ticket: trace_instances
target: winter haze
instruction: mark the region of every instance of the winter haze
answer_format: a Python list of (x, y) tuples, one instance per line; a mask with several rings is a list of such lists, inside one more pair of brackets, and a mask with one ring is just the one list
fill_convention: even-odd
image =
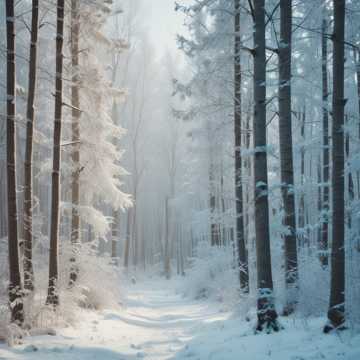
[(131, 360), (138, 359), (161, 360), (360, 360), (360, 2), (351, 0), (1, 0), (0, 5), (0, 360)]

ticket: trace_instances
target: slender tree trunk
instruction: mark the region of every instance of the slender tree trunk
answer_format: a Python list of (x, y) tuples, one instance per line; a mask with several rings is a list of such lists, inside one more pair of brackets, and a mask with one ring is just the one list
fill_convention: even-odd
[[(301, 140), (303, 144), (302, 144), (300, 152), (301, 157), (300, 170), (300, 182), (302, 190), (301, 191), (299, 202), (299, 221), (298, 219), (299, 227), (303, 233), (304, 232), (305, 222), (305, 206), (304, 191), (303, 186), (304, 188), (305, 172), (305, 144), (304, 146), (305, 138), (305, 115), (300, 114), (299, 112), (299, 117), (301, 117)], [(304, 244), (304, 240), (302, 235), (302, 241)], [(304, 108), (304, 112), (305, 114), (305, 110)]]
[(265, 328), (267, 332), (279, 330), (273, 295), (273, 286), (271, 262), (269, 222), (268, 185), (266, 125), (266, 67), (265, 44), (265, 4), (264, 0), (254, 0), (253, 4), (254, 8), (254, 94), (254, 127), (253, 125), (255, 156), (254, 160), (255, 212), (255, 231), (256, 241), (257, 263), (258, 292), (257, 307), (258, 320), (257, 331), (261, 331)]
[(19, 246), (18, 241), (17, 218), (16, 187), (16, 150), (15, 137), (16, 105), (16, 81), (15, 46), (15, 14), (14, 9), (15, 5), (13, 0), (6, 0), (6, 24), (7, 46), (7, 165), (8, 217), (8, 241), (9, 263), (9, 301), (11, 313), (11, 321), (16, 323), (21, 326), (24, 320), (21, 279), (19, 261)]
[(240, 0), (235, 0), (235, 8), (234, 31), (235, 33), (234, 46), (234, 118), (235, 150), (235, 186), (236, 208), (236, 241), (238, 253), (238, 257), (240, 276), (240, 286), (243, 291), (247, 293), (249, 284), (248, 269), (248, 264), (245, 241), (244, 224), (244, 220), (242, 175), (242, 158), (241, 154), (242, 138), (242, 119), (241, 110), (242, 106), (241, 87), (242, 82), (241, 69), (241, 63), (240, 50), (241, 46), (240, 9)]
[(297, 250), (295, 198), (294, 189), (293, 153), (292, 132), (291, 86), (291, 45), (292, 41), (291, 37), (292, 29), (292, 0), (280, 0), (280, 37), (279, 58), (279, 131), (281, 171), (282, 197), (284, 209), (284, 225), (288, 229), (288, 233), (284, 236), (285, 258), (285, 279), (287, 290), (287, 296), (284, 314), (289, 314), (293, 312), (296, 306), (298, 294), (298, 271)]
[(111, 248), (111, 256), (115, 264), (117, 256), (117, 251), (118, 235), (118, 217), (119, 215), (117, 210), (114, 210), (113, 213), (112, 231)]
[(164, 269), (165, 275), (167, 279), (170, 279), (171, 275), (171, 264), (170, 239), (170, 222), (169, 224), (170, 219), (169, 198), (170, 197), (167, 197), (165, 203), (165, 236), (164, 257)]
[(317, 208), (320, 220), (320, 222), (317, 231), (317, 241), (318, 245), (321, 242), (322, 230), (321, 216), (322, 212), (322, 162), (321, 155), (319, 155), (317, 163)]
[(322, 91), (323, 125), (323, 191), (321, 225), (321, 238), (319, 243), (320, 261), (323, 267), (328, 267), (328, 245), (329, 201), (329, 122), (328, 99), (329, 94), (328, 85), (327, 59), (328, 55), (327, 38), (327, 32), (328, 26), (327, 21), (324, 17), (322, 24)]
[(64, 4), (65, 0), (57, 0), (57, 16), (56, 39), (56, 64), (55, 103), (54, 126), (53, 151), (52, 189), (51, 208), (50, 248), (49, 267), (49, 279), (48, 294), (46, 302), (47, 304), (55, 306), (59, 304), (59, 295), (57, 291), (58, 273), (58, 255), (59, 221), (60, 191), (60, 172), (61, 150), (61, 131), (62, 109), (62, 90), (63, 56), (62, 52), (63, 48), (64, 24)]
[[(356, 68), (357, 90), (358, 102), (358, 114), (360, 119), (360, 49), (356, 49), (358, 50), (354, 50), (354, 56)], [(359, 140), (360, 138), (360, 120), (359, 123), (358, 134)]]
[(70, 276), (70, 286), (72, 286), (77, 280), (79, 270), (77, 265), (76, 260), (80, 245), (80, 219), (79, 215), (80, 193), (80, 123), (81, 112), (79, 110), (80, 106), (79, 85), (79, 47), (80, 21), (79, 0), (71, 0), (71, 54), (72, 76), (71, 96), (72, 108), (72, 139), (73, 145), (72, 157), (73, 167), (71, 191), (72, 195), (72, 209), (71, 232), (72, 255), (70, 261), (71, 261)]
[[(358, 128), (358, 138), (360, 141), (360, 49), (356, 49), (353, 53), (354, 53), (354, 59), (356, 67), (356, 74), (357, 86), (358, 106), (358, 118), (359, 116), (358, 123), (359, 123)], [(357, 181), (357, 195), (359, 199), (360, 197), (360, 171), (357, 171), (356, 175)]]
[(137, 191), (135, 191), (134, 196), (134, 201), (132, 217), (132, 234), (133, 254), (133, 264), (135, 268), (136, 269), (138, 261), (139, 253), (138, 232), (138, 227), (137, 229), (138, 224), (137, 215), (137, 206), (136, 202), (137, 196)]
[(26, 140), (25, 161), (24, 168), (25, 172), (24, 177), (24, 228), (23, 232), (24, 240), (24, 259), (23, 263), (24, 277), (24, 289), (30, 292), (34, 290), (34, 276), (32, 256), (32, 226), (33, 204), (32, 170), (33, 164), (33, 130), (35, 114), (34, 113), (34, 106), (36, 90), (37, 72), (37, 53), (38, 31), (39, 4), (38, 0), (32, 0), (32, 17), (31, 34), (30, 55), (28, 85), (27, 115), (26, 132)]
[[(347, 185), (348, 199), (349, 209), (347, 213), (348, 225), (348, 227), (351, 233), (352, 223), (352, 217), (351, 204), (355, 197), (354, 188), (354, 184), (351, 170), (349, 167), (348, 172), (347, 181)], [(345, 137), (345, 154), (346, 160), (348, 163), (350, 156), (350, 137), (349, 130), (347, 129)], [(346, 114), (345, 119), (345, 123), (348, 124), (348, 117)]]
[(131, 220), (132, 218), (131, 213), (132, 209), (128, 209), (127, 216), (126, 235), (125, 243), (124, 262), (124, 267), (127, 269), (129, 266), (130, 248), (131, 230)]
[(214, 183), (215, 183), (214, 178), (214, 167), (212, 163), (212, 155), (211, 157), (211, 163), (209, 171), (210, 194), (210, 210), (211, 230), (210, 228), (211, 234), (211, 245), (214, 246), (220, 246), (220, 242), (221, 238), (220, 233), (220, 228), (217, 217), (216, 200), (216, 193)]
[(332, 134), (333, 143), (332, 152), (332, 163), (333, 167), (332, 176), (332, 188), (333, 192), (332, 201), (332, 216), (333, 220), (332, 233), (331, 272), (331, 280), (330, 301), (328, 314), (329, 324), (325, 326), (324, 331), (327, 332), (335, 328), (342, 328), (345, 320), (345, 259), (344, 238), (345, 234), (344, 227), (344, 154), (344, 108), (346, 102), (344, 98), (344, 39), (345, 17), (345, 0), (333, 0), (334, 12), (334, 27), (333, 42), (334, 46), (333, 65), (333, 111)]

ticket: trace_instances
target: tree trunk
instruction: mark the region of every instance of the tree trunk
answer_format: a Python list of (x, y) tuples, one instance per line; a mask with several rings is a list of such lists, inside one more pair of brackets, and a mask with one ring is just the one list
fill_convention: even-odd
[(23, 232), (24, 240), (24, 258), (23, 262), (24, 280), (24, 289), (30, 292), (34, 290), (34, 275), (32, 257), (32, 226), (33, 204), (32, 174), (33, 150), (33, 141), (34, 111), (34, 105), (36, 89), (37, 73), (37, 53), (38, 31), (39, 4), (38, 0), (32, 0), (32, 19), (31, 32), (30, 55), (28, 85), (27, 116), (26, 131), (26, 140), (25, 161), (24, 168), (25, 172), (24, 177), (24, 228)]
[(64, 25), (64, 4), (65, 0), (57, 0), (57, 17), (56, 40), (56, 65), (55, 98), (54, 130), (53, 143), (53, 159), (52, 182), (51, 218), (50, 239), (49, 275), (48, 295), (46, 302), (47, 304), (55, 306), (59, 304), (59, 295), (57, 291), (58, 273), (58, 249), (59, 227), (60, 186), (60, 171), (61, 149), (61, 131), (62, 109), (62, 88), (63, 56), (62, 51), (63, 47)]
[[(354, 60), (356, 67), (356, 76), (357, 86), (358, 106), (358, 115), (359, 119), (358, 132), (358, 138), (360, 141), (360, 49), (354, 49), (353, 54), (354, 52)], [(360, 173), (358, 170), (356, 174), (357, 182), (357, 195), (359, 199), (360, 197)]]
[(80, 219), (78, 210), (80, 202), (80, 119), (81, 113), (79, 110), (80, 105), (79, 90), (79, 45), (80, 21), (79, 0), (71, 0), (71, 54), (72, 76), (71, 96), (72, 110), (72, 145), (73, 149), (72, 154), (73, 169), (71, 190), (72, 194), (72, 209), (71, 232), (72, 255), (71, 260), (70, 277), (70, 287), (76, 282), (79, 272), (76, 260), (80, 245)]
[(21, 282), (19, 260), (19, 247), (18, 242), (17, 219), (16, 186), (16, 150), (15, 137), (16, 105), (16, 77), (15, 54), (15, 16), (14, 9), (15, 5), (13, 0), (6, 0), (6, 24), (7, 46), (7, 170), (8, 212), (8, 241), (9, 263), (9, 299), (11, 314), (11, 321), (16, 323), (22, 326), (24, 319)]
[[(358, 102), (358, 115), (360, 119), (360, 49), (356, 49), (358, 50), (354, 50), (354, 56), (356, 68), (357, 90)], [(359, 121), (358, 136), (360, 140), (360, 123)]]
[[(347, 182), (348, 202), (349, 208), (347, 212), (347, 222), (350, 233), (351, 235), (352, 221), (352, 217), (351, 204), (355, 197), (354, 188), (354, 184), (351, 169), (349, 168), (348, 167)], [(345, 158), (348, 163), (350, 156), (350, 137), (349, 130), (347, 129), (345, 137)], [(348, 124), (348, 117), (346, 114), (345, 119), (345, 124)]]
[(131, 213), (132, 209), (128, 209), (127, 216), (126, 235), (125, 243), (124, 262), (124, 267), (127, 269), (129, 266), (130, 248), (131, 230), (131, 220), (132, 218)]
[[(211, 239), (211, 246), (220, 246), (221, 244), (220, 226), (218, 222), (217, 210), (216, 205), (216, 194), (214, 174), (214, 169), (213, 160), (212, 149), (210, 149), (210, 158), (209, 177), (210, 209), (210, 215), (211, 229), (210, 227), (211, 235), (210, 233)], [(212, 146), (210, 143), (210, 147)]]
[(245, 243), (244, 228), (243, 204), (242, 169), (242, 158), (241, 154), (242, 136), (242, 121), (241, 108), (242, 104), (241, 89), (242, 80), (241, 71), (241, 63), (240, 50), (241, 46), (240, 21), (240, 0), (235, 0), (235, 9), (234, 30), (235, 34), (234, 45), (234, 108), (234, 123), (235, 145), (235, 187), (236, 209), (236, 241), (238, 253), (238, 262), (240, 274), (240, 286), (243, 291), (247, 293), (249, 284), (248, 269), (248, 263)]
[(331, 280), (330, 301), (328, 313), (329, 324), (325, 326), (324, 331), (328, 332), (333, 329), (337, 329), (342, 328), (345, 320), (345, 259), (344, 238), (345, 234), (344, 227), (344, 135), (343, 131), (344, 121), (344, 108), (346, 102), (344, 98), (344, 38), (345, 16), (345, 0), (333, 0), (334, 12), (334, 27), (333, 42), (334, 46), (333, 65), (333, 111), (332, 134), (333, 143), (332, 152), (332, 163), (333, 167), (332, 176), (332, 188), (333, 192), (332, 201), (332, 220), (333, 218), (332, 235), (331, 268)]
[(170, 226), (169, 222), (170, 220), (169, 197), (167, 197), (165, 203), (165, 236), (164, 257), (164, 269), (165, 275), (167, 279), (170, 279), (171, 275), (171, 263), (170, 259), (171, 255), (170, 248), (170, 243), (169, 239), (170, 235)]
[(254, 183), (255, 191), (254, 195), (255, 203), (255, 231), (256, 241), (257, 263), (258, 292), (257, 307), (258, 320), (257, 331), (261, 331), (265, 328), (267, 332), (279, 330), (273, 295), (273, 287), (270, 246), (269, 221), (268, 184), (266, 126), (266, 67), (265, 44), (265, 5), (264, 0), (256, 0), (253, 2), (254, 12), (254, 76), (253, 80), (254, 84), (254, 124), (253, 128), (255, 153), (254, 158)]
[(293, 312), (297, 303), (298, 291), (298, 271), (297, 250), (296, 227), (296, 217), (294, 187), (293, 152), (292, 133), (291, 85), (291, 73), (292, 13), (292, 0), (280, 0), (280, 36), (279, 57), (279, 131), (282, 195), (284, 210), (284, 217), (283, 222), (288, 231), (284, 237), (285, 259), (285, 279), (287, 291), (287, 296), (284, 314), (289, 314)]
[(323, 125), (323, 191), (321, 225), (321, 238), (319, 243), (320, 261), (323, 267), (328, 267), (328, 245), (329, 201), (329, 125), (328, 98), (329, 94), (328, 85), (327, 60), (328, 55), (327, 44), (327, 30), (328, 28), (327, 21), (324, 17), (322, 24), (322, 91)]
[(302, 190), (301, 190), (299, 202), (299, 217), (298, 221), (299, 223), (299, 227), (302, 231), (303, 232), (305, 225), (305, 208), (304, 189), (303, 189), (305, 177), (305, 144), (304, 146), (305, 138), (305, 115), (303, 116), (300, 111), (299, 116), (300, 118), (301, 116), (301, 137), (302, 145), (300, 151), (300, 182)]
[(117, 210), (114, 210), (113, 213), (113, 219), (111, 233), (112, 233), (111, 246), (111, 256), (115, 265), (116, 262), (117, 256), (117, 250), (118, 234), (118, 218), (119, 214)]

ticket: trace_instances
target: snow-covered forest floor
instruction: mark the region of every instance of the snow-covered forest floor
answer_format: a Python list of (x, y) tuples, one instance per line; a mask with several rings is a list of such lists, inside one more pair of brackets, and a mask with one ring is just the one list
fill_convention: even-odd
[(341, 359), (352, 360), (360, 360), (360, 335), (350, 330), (329, 335), (323, 335), (321, 329), (326, 319), (316, 318), (280, 318), (285, 330), (273, 335), (262, 334), (254, 335), (253, 328), (254, 319), (250, 314), (250, 322), (246, 321), (240, 317), (236, 307), (230, 309), (222, 304), (213, 300), (203, 299), (196, 300), (182, 295), (181, 288), (183, 279), (169, 282), (163, 279), (153, 278), (140, 281), (136, 284), (129, 284), (118, 309), (97, 311), (81, 310), (73, 325), (56, 330), (57, 336), (34, 336), (25, 338), (22, 344), (9, 349), (5, 344), (0, 345), (0, 358), (9, 360), (32, 359), (40, 360), (63, 359), (81, 360), (85, 359), (122, 360), (142, 358), (156, 360), (169, 359), (216, 360), (262, 360), (266, 359), (289, 360)]

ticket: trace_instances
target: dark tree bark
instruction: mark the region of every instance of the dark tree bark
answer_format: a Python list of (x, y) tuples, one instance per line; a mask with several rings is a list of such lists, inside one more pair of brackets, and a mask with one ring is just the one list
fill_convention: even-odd
[(242, 166), (241, 146), (242, 144), (242, 119), (241, 110), (242, 106), (241, 87), (242, 80), (241, 71), (241, 63), (240, 50), (241, 46), (240, 21), (240, 0), (235, 0), (235, 9), (234, 30), (235, 34), (234, 45), (234, 113), (235, 154), (235, 186), (236, 208), (236, 239), (238, 254), (238, 258), (240, 273), (240, 287), (244, 292), (248, 292), (248, 284), (249, 280), (248, 273), (248, 263), (245, 242), (243, 207)]
[(253, 128), (255, 153), (254, 157), (255, 219), (255, 226), (257, 265), (258, 290), (257, 309), (258, 318), (257, 331), (265, 330), (269, 332), (279, 330), (273, 295), (273, 286), (271, 262), (269, 222), (268, 185), (266, 125), (266, 67), (265, 44), (265, 5), (264, 0), (253, 0), (254, 16), (254, 76), (253, 80), (254, 84), (254, 124)]
[[(351, 204), (355, 197), (354, 189), (354, 185), (352, 173), (350, 169), (348, 170), (347, 185), (347, 189), (349, 198), (348, 199), (349, 203)], [(346, 161), (348, 161), (350, 157), (350, 136), (349, 131), (346, 132), (345, 141), (345, 153)], [(348, 226), (350, 230), (352, 226), (352, 221), (351, 210), (350, 208), (347, 214), (348, 220)], [(348, 124), (348, 117), (346, 114), (345, 119), (345, 123)]]
[(39, 4), (38, 0), (32, 0), (32, 19), (31, 32), (30, 55), (28, 82), (27, 118), (26, 129), (26, 143), (24, 172), (24, 228), (23, 232), (24, 240), (24, 258), (23, 262), (24, 280), (24, 289), (30, 292), (34, 290), (34, 274), (32, 256), (32, 225), (33, 203), (32, 171), (33, 153), (33, 129), (35, 118), (34, 104), (36, 92), (37, 70), (37, 52), (38, 32)]
[(55, 104), (54, 125), (53, 148), (52, 192), (51, 207), (50, 249), (49, 266), (49, 277), (48, 294), (46, 302), (47, 304), (55, 306), (59, 304), (59, 295), (57, 290), (58, 274), (58, 255), (59, 221), (60, 191), (60, 172), (61, 150), (61, 131), (62, 109), (62, 91), (63, 85), (62, 81), (63, 65), (63, 56), (62, 52), (63, 48), (64, 24), (64, 4), (65, 0), (57, 0), (57, 16), (56, 39), (56, 59)]
[(72, 249), (73, 253), (71, 258), (70, 279), (70, 286), (72, 286), (77, 280), (79, 270), (76, 261), (77, 255), (80, 245), (80, 219), (78, 211), (80, 203), (80, 119), (81, 113), (79, 110), (80, 106), (79, 85), (79, 45), (80, 21), (79, 0), (71, 0), (71, 53), (72, 75), (71, 100), (72, 104), (72, 140), (73, 144), (72, 159), (73, 164), (72, 183), (72, 207), (71, 236)]
[(22, 288), (19, 261), (19, 250), (17, 224), (16, 182), (16, 150), (15, 137), (16, 105), (16, 75), (15, 52), (15, 14), (14, 9), (15, 5), (13, 0), (6, 0), (6, 24), (7, 46), (7, 144), (7, 162), (8, 218), (8, 240), (9, 262), (9, 299), (11, 314), (11, 321), (21, 326), (24, 320), (22, 293)]
[(328, 220), (329, 204), (329, 123), (328, 98), (329, 94), (328, 85), (327, 60), (328, 55), (327, 40), (327, 32), (328, 26), (327, 21), (324, 17), (322, 24), (322, 91), (323, 125), (323, 189), (322, 208), (321, 237), (319, 242), (320, 260), (323, 267), (328, 267), (328, 226), (329, 218)]
[(285, 279), (287, 290), (287, 296), (284, 314), (289, 314), (293, 312), (297, 304), (298, 276), (297, 245), (296, 230), (296, 217), (294, 187), (293, 153), (292, 130), (291, 87), (291, 74), (292, 12), (292, 0), (280, 0), (280, 46), (278, 50), (279, 60), (279, 134), (280, 152), (282, 195), (284, 210), (284, 217), (283, 221), (289, 232), (284, 237), (285, 259)]
[(332, 189), (333, 193), (332, 200), (332, 240), (331, 263), (331, 280), (330, 301), (328, 313), (329, 323), (324, 327), (324, 332), (328, 332), (334, 329), (339, 329), (344, 326), (345, 318), (345, 259), (344, 238), (345, 234), (344, 217), (344, 143), (344, 109), (346, 101), (344, 98), (344, 41), (345, 16), (345, 0), (333, 0), (334, 14), (334, 27), (333, 42), (334, 46), (333, 65), (333, 111), (332, 134), (333, 143), (332, 150)]

